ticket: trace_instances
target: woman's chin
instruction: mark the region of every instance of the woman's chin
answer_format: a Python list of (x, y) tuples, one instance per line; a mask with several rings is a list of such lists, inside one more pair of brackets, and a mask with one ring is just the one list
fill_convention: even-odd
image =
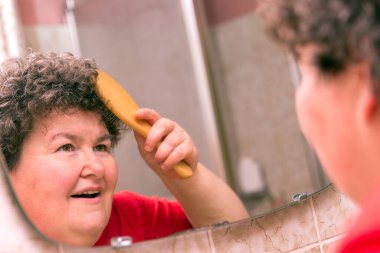
[(89, 247), (94, 245), (100, 236), (105, 227), (107, 223), (105, 217), (98, 217), (90, 216), (92, 217), (87, 217), (79, 221), (75, 222), (75, 226), (71, 227), (67, 233), (61, 233), (57, 234), (56, 238), (52, 238), (59, 242), (75, 246), (85, 246)]

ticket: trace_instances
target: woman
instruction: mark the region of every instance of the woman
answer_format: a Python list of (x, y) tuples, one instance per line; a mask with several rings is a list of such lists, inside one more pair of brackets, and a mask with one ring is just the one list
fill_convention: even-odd
[[(9, 168), (10, 177), (16, 193), (27, 215), (38, 229), (48, 237), (63, 243), (81, 246), (106, 245), (113, 236), (130, 235), (135, 242), (165, 236), (175, 232), (190, 228), (203, 226), (227, 220), (232, 221), (247, 218), (247, 212), (237, 196), (220, 180), (199, 163), (197, 151), (187, 133), (173, 121), (160, 117), (158, 113), (149, 109), (143, 109), (136, 112), (136, 117), (152, 124), (152, 128), (146, 140), (140, 136), (135, 135), (142, 157), (161, 179), (180, 203), (154, 198), (149, 198), (125, 191), (114, 194), (118, 168), (112, 152), (125, 128), (123, 124), (104, 106), (94, 90), (97, 77), (96, 66), (93, 61), (76, 57), (70, 54), (33, 53), (23, 58), (16, 58), (5, 61), (1, 66), (0, 77), (0, 144)], [(176, 177), (171, 168), (182, 159), (188, 162), (193, 170), (193, 176), (189, 179), (183, 180)], [(155, 148), (161, 140), (160, 148)]]
[(336, 252), (380, 252), (380, 219), (378, 213), (380, 198), (380, 106), (380, 2), (375, 0), (275, 0), (266, 2), (261, 11), (270, 31), (274, 38), (287, 48), (296, 57), (302, 78), (296, 94), (296, 104), (299, 121), (303, 132), (310, 143), (315, 149), (326, 171), (334, 183), (361, 207), (361, 213)]

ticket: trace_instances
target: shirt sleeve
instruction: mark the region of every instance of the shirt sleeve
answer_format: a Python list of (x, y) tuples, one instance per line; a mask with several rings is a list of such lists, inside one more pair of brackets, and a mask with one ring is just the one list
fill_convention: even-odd
[(162, 237), (181, 231), (188, 229), (192, 227), (181, 206), (177, 201), (170, 201), (166, 199), (161, 199), (157, 197), (145, 198), (147, 197), (141, 197), (139, 200), (141, 206), (144, 212), (145, 239), (153, 239)]

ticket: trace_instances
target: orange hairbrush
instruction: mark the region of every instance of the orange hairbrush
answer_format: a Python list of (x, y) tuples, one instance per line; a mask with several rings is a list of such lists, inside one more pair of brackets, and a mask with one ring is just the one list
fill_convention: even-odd
[[(96, 85), (96, 90), (99, 96), (103, 101), (107, 108), (113, 112), (118, 118), (128, 126), (141, 135), (146, 138), (152, 126), (147, 122), (143, 120), (137, 120), (135, 117), (135, 113), (138, 108), (138, 106), (132, 98), (122, 86), (110, 76), (103, 71), (98, 69), (98, 77)], [(187, 178), (192, 176), (192, 170), (188, 164), (184, 160), (174, 166), (174, 171), (182, 178)]]

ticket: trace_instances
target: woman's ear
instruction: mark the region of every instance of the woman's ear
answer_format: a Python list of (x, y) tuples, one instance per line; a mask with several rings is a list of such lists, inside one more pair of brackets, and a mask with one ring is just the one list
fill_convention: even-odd
[(379, 100), (376, 96), (374, 87), (379, 87), (380, 81), (378, 80), (375, 82), (371, 76), (370, 69), (368, 64), (364, 64), (359, 67), (358, 90), (358, 111), (359, 115), (364, 121), (368, 123), (376, 119), (380, 120), (379, 104)]
[(363, 111), (365, 119), (366, 119), (369, 121), (371, 120), (379, 114), (380, 117), (380, 115), (378, 111), (379, 110), (378, 101), (373, 91), (373, 88), (369, 87), (365, 90), (365, 94), (363, 94)]

